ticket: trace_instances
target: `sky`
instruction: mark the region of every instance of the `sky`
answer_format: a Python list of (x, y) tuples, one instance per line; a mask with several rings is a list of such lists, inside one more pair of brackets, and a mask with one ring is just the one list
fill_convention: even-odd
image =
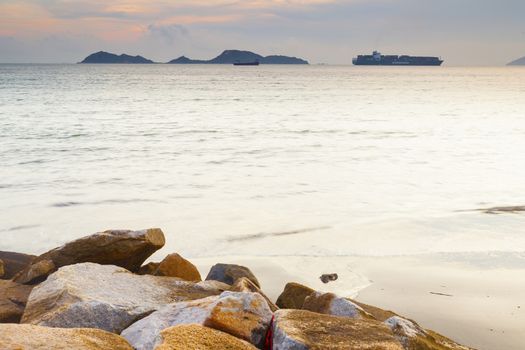
[(386, 54), (440, 55), (448, 65), (502, 65), (525, 55), (525, 0), (242, 0), (114, 0), (0, 0), (0, 62), (67, 63), (78, 62), (91, 53), (102, 50), (120, 54), (141, 55), (159, 62), (165, 62), (183, 55), (199, 59), (211, 59), (226, 49), (241, 49), (254, 51), (263, 55), (282, 54), (304, 58), (313, 63), (350, 64), (353, 56), (378, 50)]

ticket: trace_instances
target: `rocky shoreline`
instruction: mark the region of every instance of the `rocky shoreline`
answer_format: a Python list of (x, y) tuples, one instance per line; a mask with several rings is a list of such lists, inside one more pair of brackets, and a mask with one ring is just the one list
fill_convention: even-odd
[(423, 329), (416, 322), (391, 312), (330, 293), (320, 292), (298, 283), (289, 282), (275, 303), (266, 296), (261, 285), (249, 268), (238, 265), (219, 263), (213, 266), (204, 280), (195, 266), (178, 254), (172, 252), (159, 262), (143, 263), (154, 253), (165, 245), (165, 236), (159, 228), (138, 231), (112, 230), (83, 237), (36, 257), (18, 253), (0, 252), (0, 349), (135, 349), (139, 350), (196, 349), (389, 349), (421, 350), (470, 349), (432, 331)]

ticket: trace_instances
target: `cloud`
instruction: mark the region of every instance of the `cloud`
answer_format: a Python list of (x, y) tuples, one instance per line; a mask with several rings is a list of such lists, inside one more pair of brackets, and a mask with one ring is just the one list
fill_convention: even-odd
[(525, 30), (522, 15), (525, 11), (525, 0), (461, 0), (347, 0), (89, 0), (0, 0), (0, 36), (13, 38), (23, 50), (16, 50), (27, 59), (31, 58), (31, 46), (36, 53), (39, 47), (36, 43), (47, 38), (55, 38), (63, 43), (57, 47), (56, 57), (63, 57), (68, 42), (72, 47), (67, 54), (77, 51), (79, 55), (95, 46), (109, 50), (124, 50), (134, 53), (139, 51), (157, 60), (181, 54), (197, 57), (209, 57), (226, 48), (241, 48), (259, 51), (263, 54), (281, 53), (302, 56), (314, 62), (350, 63), (352, 55), (374, 49), (396, 53), (432, 54), (445, 56), (447, 63), (458, 64), (468, 63), (489, 64), (503, 63), (514, 57), (525, 55), (525, 45), (522, 34)]
[(154, 24), (150, 24), (147, 28), (150, 35), (154, 37), (159, 37), (167, 43), (169, 44), (173, 44), (182, 37), (189, 37), (189, 32), (187, 28), (181, 25), (175, 24), (162, 25)]

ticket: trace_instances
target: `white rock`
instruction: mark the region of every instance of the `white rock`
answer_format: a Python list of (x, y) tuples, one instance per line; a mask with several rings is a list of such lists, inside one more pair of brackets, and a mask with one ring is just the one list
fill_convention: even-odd
[(310, 296), (306, 297), (302, 308), (311, 311), (319, 313), (345, 317), (356, 318), (371, 317), (368, 313), (359, 306), (348, 299), (340, 297), (332, 293), (314, 292)]
[(137, 350), (151, 350), (162, 341), (160, 334), (163, 329), (182, 324), (198, 324), (223, 331), (258, 346), (263, 346), (266, 333), (272, 318), (272, 313), (263, 297), (257, 293), (235, 292), (224, 292), (219, 296), (213, 296), (199, 300), (174, 303), (164, 307), (135, 323), (120, 334)]
[(197, 283), (182, 281), (176, 278), (134, 275), (124, 268), (110, 265), (100, 265), (92, 263), (84, 263), (62, 267), (45, 281), (32, 290), (21, 322), (51, 327), (72, 328), (97, 328), (116, 333), (120, 332), (134, 322), (165, 305), (173, 302), (197, 299), (219, 294), (221, 291), (216, 288), (216, 284), (210, 285), (206, 282)]

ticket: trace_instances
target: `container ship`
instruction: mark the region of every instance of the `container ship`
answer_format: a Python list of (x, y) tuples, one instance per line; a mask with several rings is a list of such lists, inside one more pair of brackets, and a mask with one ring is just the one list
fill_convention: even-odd
[(374, 51), (372, 55), (360, 55), (353, 59), (353, 65), (375, 65), (398, 66), (440, 66), (443, 62), (442, 58), (436, 57), (423, 56), (393, 55), (382, 55), (379, 51)]

